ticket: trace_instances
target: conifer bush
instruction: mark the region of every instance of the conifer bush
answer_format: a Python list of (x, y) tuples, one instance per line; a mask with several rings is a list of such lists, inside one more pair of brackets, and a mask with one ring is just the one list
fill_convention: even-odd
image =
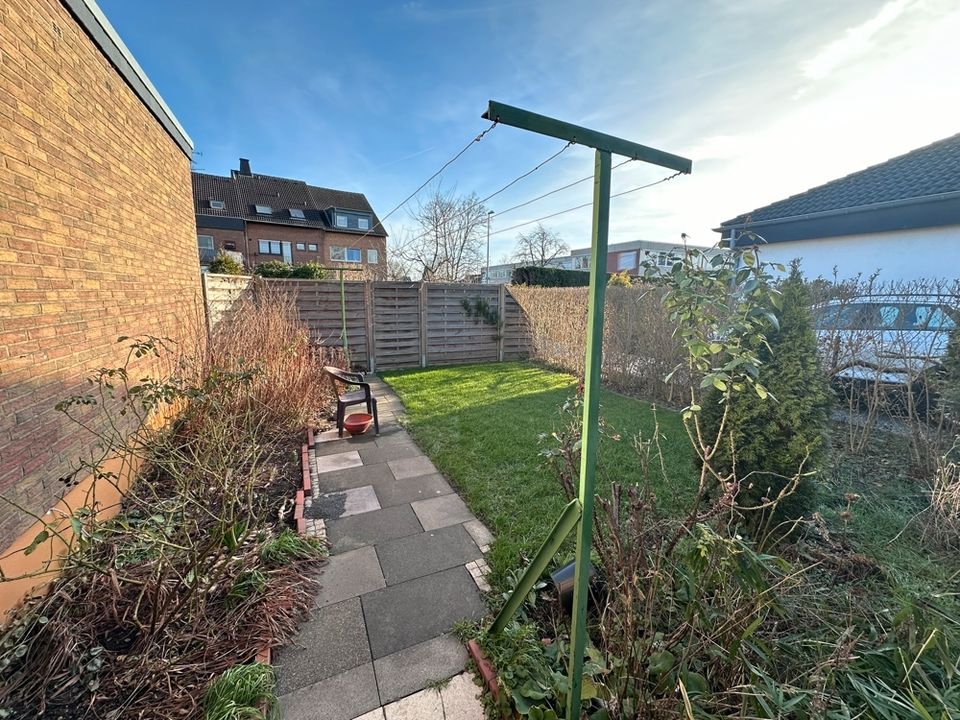
[[(796, 478), (798, 471), (803, 473), (793, 493), (786, 496), (774, 509), (774, 516), (783, 519), (794, 519), (813, 508), (817, 485), (811, 474), (821, 467), (828, 449), (827, 434), (832, 395), (818, 358), (816, 333), (809, 306), (808, 290), (798, 266), (794, 264), (788, 277), (781, 284), (781, 306), (777, 324), (767, 332), (767, 346), (760, 349), (759, 381), (772, 397), (762, 402), (748, 392), (728, 397), (730, 408), (725, 429), (713, 465), (727, 473), (734, 471), (741, 482), (738, 503), (742, 507), (752, 507), (777, 498), (781, 491)], [(704, 399), (702, 417), (705, 434), (715, 438), (723, 414), (722, 393), (714, 389)]]
[(244, 273), (244, 268), (241, 262), (222, 251), (220, 251), (211, 262), (209, 266), (209, 272), (214, 274), (241, 275)]

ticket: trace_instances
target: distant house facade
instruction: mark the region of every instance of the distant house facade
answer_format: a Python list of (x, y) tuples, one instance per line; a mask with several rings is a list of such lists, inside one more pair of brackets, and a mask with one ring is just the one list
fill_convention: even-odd
[[(672, 266), (673, 262), (684, 253), (684, 245), (658, 241), (639, 240), (608, 245), (607, 273), (626, 272), (632, 276), (643, 275), (643, 262), (652, 261), (659, 267), (665, 269)], [(590, 269), (591, 247), (584, 247), (570, 252), (570, 254), (554, 258), (547, 262), (544, 266), (571, 270), (586, 271)], [(511, 281), (513, 270), (527, 263), (505, 263), (491, 266), (481, 272), (480, 282), (492, 284), (506, 284)], [(707, 253), (718, 252), (717, 248), (711, 248)]]
[[(643, 263), (652, 262), (658, 267), (665, 270), (671, 267), (676, 259), (682, 257), (685, 247), (681, 244), (658, 241), (638, 240), (630, 242), (609, 245), (606, 272), (611, 273), (625, 272), (632, 276), (643, 275)], [(586, 247), (571, 251), (571, 268), (577, 270), (590, 270), (591, 247)], [(707, 252), (717, 252), (715, 248)]]
[(239, 168), (226, 176), (192, 172), (198, 248), (201, 265), (207, 265), (218, 252), (236, 253), (249, 271), (267, 261), (281, 261), (294, 264), (314, 262), (328, 268), (350, 270), (351, 274), (380, 279), (386, 275), (386, 233), (364, 194), (312, 186), (301, 180), (252, 173), (249, 160), (241, 159)]
[(798, 258), (806, 277), (832, 278), (835, 268), (840, 279), (878, 272), (882, 281), (951, 280), (960, 276), (960, 262), (956, 259), (960, 246), (960, 138), (958, 134), (723, 222), (716, 231), (721, 233), (723, 244), (734, 247), (759, 245), (761, 259), (786, 264)]

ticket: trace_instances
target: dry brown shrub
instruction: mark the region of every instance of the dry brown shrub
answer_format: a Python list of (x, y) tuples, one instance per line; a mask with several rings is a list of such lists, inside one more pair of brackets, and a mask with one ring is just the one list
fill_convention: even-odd
[(245, 401), (254, 405), (277, 432), (295, 432), (329, 408), (335, 400), (330, 382), (324, 378), (322, 370), (325, 365), (346, 366), (341, 348), (322, 347), (311, 342), (308, 328), (300, 319), (294, 290), (261, 281), (255, 281), (252, 290), (235, 301), (228, 314), (212, 329), (208, 348), (207, 367), (230, 371), (256, 368), (256, 372)]
[[(924, 531), (926, 539), (939, 546), (949, 549), (960, 549), (960, 463), (950, 457), (950, 453), (939, 458), (930, 494), (930, 521), (924, 524)], [(955, 451), (960, 445), (960, 438), (954, 447)]]
[[(607, 384), (618, 389), (669, 404), (677, 402), (677, 390), (683, 386), (683, 378), (674, 376), (669, 383), (664, 379), (680, 361), (679, 348), (673, 337), (673, 327), (660, 303), (661, 291), (650, 285), (638, 284), (631, 287), (609, 287), (606, 292), (603, 373)], [(510, 291), (524, 311), (529, 329), (531, 356), (540, 362), (580, 375), (584, 372), (586, 323), (589, 287), (549, 288), (522, 286), (511, 286)]]

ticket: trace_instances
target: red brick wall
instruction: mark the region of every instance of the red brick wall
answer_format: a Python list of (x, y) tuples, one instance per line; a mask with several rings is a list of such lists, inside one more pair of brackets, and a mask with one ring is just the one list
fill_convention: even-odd
[[(249, 222), (246, 229), (249, 267), (271, 260), (281, 260), (282, 256), (270, 255), (259, 255), (258, 250), (259, 239), (291, 242), (292, 258), (294, 263), (317, 262), (325, 267), (334, 267), (357, 268), (355, 264), (335, 262), (331, 260), (329, 247), (333, 246), (352, 247), (360, 247), (362, 251), (362, 264), (374, 277), (384, 277), (386, 272), (386, 243), (384, 237), (370, 236), (363, 237), (359, 234), (330, 232), (317, 228), (303, 228), (264, 223)], [(367, 250), (372, 248), (378, 250), (378, 262), (374, 265), (367, 264)], [(296, 243), (302, 243), (308, 248), (310, 243), (317, 244), (317, 252), (296, 250)], [(214, 234), (202, 230), (199, 233)]]
[[(122, 365), (124, 348), (116, 342), (118, 336), (151, 333), (194, 344), (200, 301), (199, 271), (189, 161), (66, 10), (56, 0), (3, 0), (0, 4), (0, 495), (41, 515), (63, 492), (57, 478), (68, 470), (89, 437), (54, 410), (56, 401), (84, 390), (84, 378), (96, 367)], [(0, 499), (0, 548), (31, 524), (31, 517)]]
[(233, 251), (243, 253), (246, 258), (246, 244), (244, 231), (238, 230), (230, 230), (211, 228), (197, 228), (196, 235), (208, 235), (213, 237), (215, 250), (219, 251), (228, 249), (225, 244), (232, 243), (234, 248), (228, 248)]

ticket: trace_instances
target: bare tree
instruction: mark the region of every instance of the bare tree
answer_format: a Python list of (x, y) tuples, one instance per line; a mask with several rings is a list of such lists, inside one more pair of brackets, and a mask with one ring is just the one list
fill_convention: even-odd
[(538, 223), (529, 233), (521, 233), (518, 237), (514, 257), (517, 262), (527, 265), (543, 267), (553, 260), (569, 251), (568, 245), (560, 238), (559, 234)]
[(468, 196), (458, 196), (453, 193), (444, 193), (437, 189), (411, 213), (414, 229), (398, 240), (393, 248), (393, 256), (398, 262), (407, 266), (412, 277), (424, 280), (453, 282), (466, 280), (470, 275), (478, 273), (482, 265), (487, 210), (474, 193)]

